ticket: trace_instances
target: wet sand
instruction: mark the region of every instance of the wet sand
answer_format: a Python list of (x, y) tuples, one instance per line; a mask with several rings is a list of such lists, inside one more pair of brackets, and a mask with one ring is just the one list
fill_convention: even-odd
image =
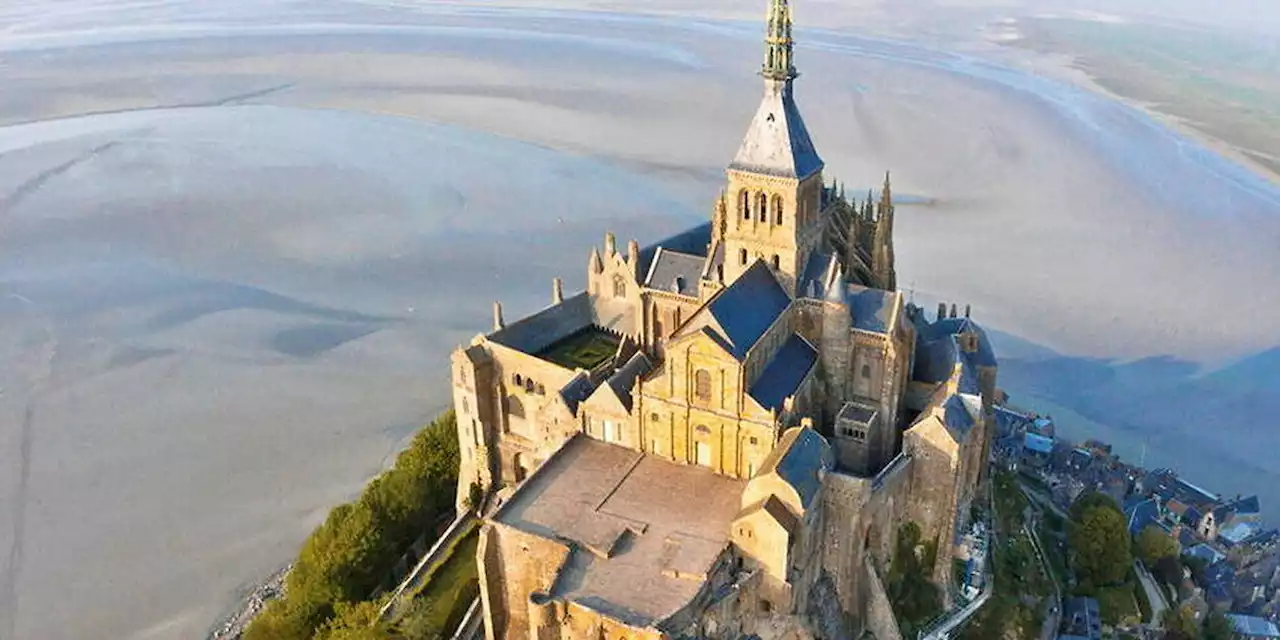
[[(353, 495), (413, 429), (443, 408), (447, 350), (487, 328), (490, 300), (502, 299), (511, 318), (547, 304), (554, 275), (580, 288), (588, 249), (608, 229), (647, 241), (705, 218), (759, 95), (757, 24), (582, 12), (317, 3), (293, 10), (200, 4), (141, 9), (118, 28), (78, 32), (76, 20), (35, 25), (0, 37), (0, 204), (0, 416), (0, 496), (0, 563), (0, 636), (22, 638), (164, 638), (201, 636), (249, 583), (272, 572), (333, 503)], [(924, 204), (901, 207), (898, 246), (900, 280), (927, 309), (939, 298), (973, 306), (977, 319), (1009, 336), (1007, 354), (1026, 360), (1170, 356), (1213, 369), (1276, 346), (1280, 301), (1261, 294), (1280, 285), (1280, 195), (1274, 187), (1126, 106), (1065, 83), (1030, 76), (980, 58), (849, 33), (800, 31), (798, 97), (828, 171), (859, 193), (892, 168), (896, 191)], [(1234, 484), (1266, 483), (1256, 446), (1188, 431), (1178, 437), (1254, 463)], [(1071, 384), (1062, 370), (1013, 366), (1005, 382), (1032, 395), (1048, 380)], [(1097, 414), (1087, 397), (1072, 408)]]

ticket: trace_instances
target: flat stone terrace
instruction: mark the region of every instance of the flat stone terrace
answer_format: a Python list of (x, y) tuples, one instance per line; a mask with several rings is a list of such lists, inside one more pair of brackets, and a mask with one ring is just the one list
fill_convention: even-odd
[(635, 626), (652, 626), (678, 611), (697, 594), (715, 560), (728, 544), (729, 525), (737, 513), (745, 482), (718, 475), (704, 468), (676, 463), (578, 435), (542, 466), (494, 517), (498, 522), (545, 537), (577, 544), (551, 595), (578, 603)]

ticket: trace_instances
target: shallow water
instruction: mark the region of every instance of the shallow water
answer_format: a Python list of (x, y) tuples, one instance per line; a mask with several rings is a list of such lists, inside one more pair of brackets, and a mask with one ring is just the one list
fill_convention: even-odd
[[(444, 406), (447, 350), (488, 328), (491, 300), (502, 299), (509, 319), (549, 304), (551, 277), (581, 288), (588, 249), (608, 228), (647, 241), (704, 219), (760, 92), (754, 69), (756, 24), (570, 12), (312, 3), (300, 9), (195, 3), (83, 14), (30, 24), (5, 6), (0, 122), (34, 121), (0, 130), (0, 465), (0, 567), (0, 638), (191, 637), (207, 629), (241, 586), (273, 571), (330, 505), (352, 494), (406, 435)], [(1122, 105), (978, 59), (894, 41), (812, 30), (801, 33), (799, 101), (829, 170), (860, 194), (890, 168), (905, 200), (899, 216), (899, 274), (919, 303), (972, 302), (979, 321), (1010, 334), (1005, 378), (1018, 399), (1039, 398), (1078, 433), (1110, 433), (1131, 451), (1147, 438), (1211, 458), (1200, 484), (1278, 486), (1250, 405), (1224, 405), (1216, 421), (1167, 428), (1170, 403), (1194, 389), (1221, 394), (1199, 377), (1202, 367), (1220, 368), (1240, 397), (1265, 396), (1280, 380), (1280, 365), (1232, 363), (1277, 345), (1280, 301), (1263, 294), (1280, 284), (1278, 190)], [(1142, 375), (1098, 387), (1124, 393), (1063, 393), (1118, 374), (1107, 360), (1168, 355)], [(46, 616), (55, 604), (73, 615)]]

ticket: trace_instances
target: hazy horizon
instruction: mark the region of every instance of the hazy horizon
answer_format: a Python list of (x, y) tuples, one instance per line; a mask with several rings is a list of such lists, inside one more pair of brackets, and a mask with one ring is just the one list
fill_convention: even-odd
[[(706, 219), (759, 95), (760, 2), (513, 0), (508, 5), (337, 0), (311, 3), (126, 3), (70, 0), (39, 5), (0, 1), (0, 378), (0, 637), (171, 638), (204, 634), (251, 583), (278, 568), (331, 506), (353, 495), (412, 431), (446, 406), (448, 351), (488, 328), (491, 300), (501, 299), (509, 320), (549, 304), (553, 276), (580, 290), (589, 249), (608, 229), (648, 243)], [(899, 281), (928, 310), (939, 300), (970, 305), (1001, 346), (1001, 381), (1018, 405), (1055, 414), (1067, 435), (1110, 438), (1127, 457), (1178, 466), (1211, 490), (1259, 492), (1267, 513), (1280, 508), (1280, 470), (1266, 452), (1280, 445), (1280, 434), (1264, 425), (1280, 400), (1280, 279), (1280, 186), (1229, 142), (1095, 90), (1058, 57), (1000, 44), (980, 30), (1006, 17), (1057, 11), (1094, 11), (1133, 19), (1156, 6), (1159, 19), (1256, 28), (1279, 10), (1242, 24), (1247, 2), (1225, 3), (1210, 16), (1191, 3), (797, 1), (797, 100), (828, 172), (860, 195), (891, 169), (901, 205), (896, 239)]]

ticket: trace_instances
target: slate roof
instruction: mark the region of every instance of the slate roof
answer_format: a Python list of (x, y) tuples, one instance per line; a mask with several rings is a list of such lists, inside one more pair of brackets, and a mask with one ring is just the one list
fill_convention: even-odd
[(698, 256), (664, 248), (659, 248), (646, 277), (645, 286), (650, 288), (694, 297), (698, 296), (699, 282), (706, 258), (702, 256)]
[(822, 169), (824, 163), (818, 155), (792, 95), (791, 84), (787, 82), (777, 87), (768, 89), (729, 168), (789, 178), (805, 178)]
[(593, 300), (585, 291), (557, 304), (512, 323), (490, 334), (488, 338), (494, 342), (530, 354), (535, 354), (558, 341), (590, 326), (595, 326), (619, 334), (633, 334), (634, 312), (628, 304), (610, 299)]
[(1225, 614), (1237, 632), (1249, 638), (1280, 638), (1280, 628), (1274, 623), (1262, 618), (1233, 614)]
[(932, 323), (925, 321), (918, 324), (917, 331), (920, 341), (931, 341), (947, 336), (959, 335), (967, 329), (975, 331), (979, 338), (978, 351), (973, 355), (974, 364), (978, 366), (997, 366), (997, 360), (990, 340), (982, 327), (968, 318), (946, 318)]
[(744, 517), (760, 511), (765, 511), (785, 529), (791, 535), (795, 535), (798, 529), (798, 519), (775, 495), (770, 496), (746, 509), (738, 518)]
[(639, 255), (639, 273), (647, 274), (660, 247), (666, 250), (705, 257), (711, 240), (711, 223), (709, 221), (642, 248)]
[(945, 338), (929, 340), (919, 339), (915, 353), (914, 374), (914, 379), (924, 382), (935, 383), (940, 383), (949, 379), (953, 372), (955, 363), (960, 357), (960, 350), (954, 339), (949, 336)]
[(802, 382), (813, 368), (818, 358), (818, 351), (798, 334), (792, 334), (776, 353), (749, 390), (750, 396), (765, 409), (780, 409), (785, 398), (794, 394)]
[(816, 251), (811, 253), (802, 272), (799, 283), (799, 295), (816, 299), (823, 299), (826, 294), (825, 288), (827, 271), (832, 257), (828, 254)]
[(594, 390), (589, 377), (586, 372), (581, 372), (576, 376), (558, 392), (571, 412), (576, 415), (579, 404), (590, 396)]
[(857, 285), (848, 285), (845, 297), (846, 303), (850, 308), (853, 327), (861, 330), (880, 333), (888, 332), (896, 293)]
[(637, 352), (605, 382), (607, 383), (629, 413), (632, 409), (633, 401), (631, 392), (634, 387), (636, 379), (648, 372), (652, 368), (652, 364), (643, 353)]
[(947, 398), (943, 405), (943, 423), (956, 442), (963, 442), (972, 428), (975, 424), (973, 417), (961, 396), (956, 393)]
[(1157, 501), (1152, 498), (1133, 498), (1125, 503), (1124, 510), (1130, 533), (1137, 536), (1147, 526), (1155, 522), (1158, 515)]
[(764, 262), (757, 260), (735, 281), (716, 295), (706, 308), (719, 325), (731, 353), (740, 361), (779, 316), (789, 307), (791, 300)]
[(844, 405), (837, 417), (837, 421), (850, 421), (858, 423), (867, 424), (874, 418), (877, 412), (875, 408), (860, 404), (849, 402)]
[(833, 463), (829, 446), (824, 438), (815, 431), (808, 428), (796, 427), (785, 432), (777, 447), (766, 457), (759, 474), (773, 473), (794, 488), (806, 510), (811, 506), (821, 487), (820, 475), (832, 468)]

